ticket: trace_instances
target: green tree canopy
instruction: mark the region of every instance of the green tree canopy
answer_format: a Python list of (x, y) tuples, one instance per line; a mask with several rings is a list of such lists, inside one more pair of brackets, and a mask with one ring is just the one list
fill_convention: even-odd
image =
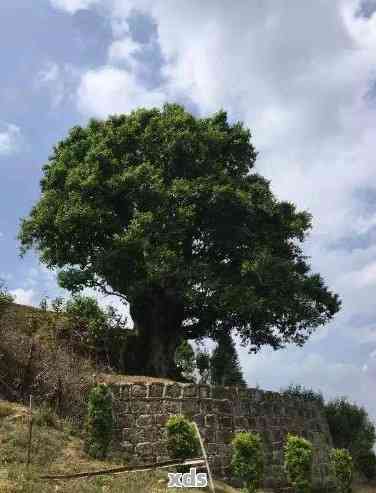
[(103, 121), (91, 120), (85, 128), (74, 126), (66, 138), (57, 144), (43, 169), (40, 199), (22, 222), (20, 236), (22, 253), (32, 247), (37, 248), (41, 259), (49, 268), (60, 270), (60, 285), (76, 293), (87, 286), (116, 294), (129, 303), (137, 335), (132, 353), (135, 361), (143, 373), (174, 376), (175, 372), (174, 353), (181, 340), (216, 335), (217, 331), (234, 329), (252, 352), (266, 344), (276, 349), (287, 343), (303, 344), (314, 329), (330, 320), (340, 307), (338, 296), (329, 291), (320, 275), (312, 273), (300, 245), (310, 228), (311, 217), (307, 212), (298, 212), (292, 203), (277, 200), (272, 194), (268, 182), (254, 170), (256, 155), (249, 130), (240, 123), (230, 124), (223, 110), (207, 118), (197, 118), (176, 104), (167, 104), (161, 109), (140, 109), (128, 115), (112, 116)]
[(367, 471), (370, 461), (374, 461), (374, 456), (373, 447), (376, 441), (376, 432), (374, 424), (370, 420), (367, 412), (363, 407), (351, 402), (346, 398), (342, 397), (328, 402), (325, 406), (325, 412), (328, 422), (334, 445), (336, 448), (347, 449), (351, 454), (358, 469), (367, 475)]

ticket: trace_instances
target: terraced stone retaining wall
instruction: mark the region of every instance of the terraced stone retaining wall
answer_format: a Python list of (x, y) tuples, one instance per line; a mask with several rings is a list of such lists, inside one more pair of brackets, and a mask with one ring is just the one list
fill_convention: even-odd
[(132, 463), (137, 464), (168, 459), (165, 424), (170, 415), (182, 414), (197, 423), (204, 441), (214, 476), (225, 478), (230, 477), (231, 441), (237, 431), (252, 431), (261, 433), (264, 443), (266, 466), (264, 487), (282, 487), (287, 484), (283, 469), (283, 446), (288, 432), (297, 434), (310, 440), (314, 447), (314, 456), (313, 479), (315, 486), (320, 487), (329, 484), (328, 451), (332, 444), (330, 433), (320, 405), (297, 398), (292, 398), (275, 392), (231, 387), (215, 387), (206, 385), (150, 383), (152, 384), (110, 384), (113, 393), (116, 428), (114, 446), (122, 449), (128, 460)]

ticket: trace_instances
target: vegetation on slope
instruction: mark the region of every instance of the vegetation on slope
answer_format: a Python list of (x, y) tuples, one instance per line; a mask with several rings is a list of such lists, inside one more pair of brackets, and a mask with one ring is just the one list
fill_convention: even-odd
[[(28, 433), (28, 410), (24, 406), (0, 400), (0, 493), (69, 493), (73, 492), (78, 493), (162, 493), (167, 492), (176, 493), (182, 489), (167, 488), (167, 474), (163, 472), (130, 473), (114, 475), (105, 475), (87, 479), (48, 481), (39, 479), (41, 475), (50, 473), (65, 474), (76, 472), (91, 471), (107, 469), (118, 466), (122, 463), (120, 456), (115, 453), (105, 461), (94, 460), (84, 453), (84, 441), (70, 426), (66, 421), (60, 419), (46, 408), (40, 408), (35, 411), (32, 440), (32, 462), (30, 468), (26, 467)], [(225, 492), (236, 491), (218, 483), (218, 492)], [(183, 490), (189, 492), (204, 493), (202, 490), (196, 488)]]

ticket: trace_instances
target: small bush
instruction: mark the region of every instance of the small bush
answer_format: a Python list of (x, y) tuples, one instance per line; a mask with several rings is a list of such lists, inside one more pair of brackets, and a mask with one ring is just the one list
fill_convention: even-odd
[(376, 430), (374, 425), (370, 419), (366, 410), (362, 407), (350, 401), (345, 397), (341, 397), (327, 403), (325, 407), (325, 412), (333, 442), (335, 448), (348, 450), (353, 459), (354, 466), (357, 470), (366, 475), (368, 471), (363, 470), (364, 461), (359, 458), (366, 456), (373, 452), (373, 447), (376, 440)]
[(234, 473), (237, 478), (242, 481), (246, 492), (250, 493), (255, 492), (262, 479), (264, 468), (264, 459), (262, 443), (260, 436), (255, 433), (241, 432), (236, 434), (236, 435), (232, 442), (233, 451), (231, 464)]
[(107, 454), (110, 443), (112, 438), (114, 422), (113, 422), (112, 399), (112, 395), (106, 384), (101, 384), (94, 387), (90, 393), (88, 405), (88, 412), (86, 428), (86, 437), (85, 450), (91, 457), (103, 459)]
[(3, 281), (0, 278), (0, 319), (8, 305), (14, 301), (14, 297), (10, 294), (5, 286)]
[(199, 441), (193, 423), (189, 422), (184, 416), (179, 415), (170, 417), (166, 424), (167, 432), (167, 445), (170, 456), (173, 458), (185, 460), (197, 456), (199, 452)]
[(312, 444), (307, 440), (301, 437), (289, 434), (287, 436), (287, 442), (284, 448), (284, 466), (288, 479), (297, 493), (306, 493), (311, 490), (312, 474), (312, 467), (313, 451)]
[(33, 422), (37, 425), (41, 427), (49, 427), (53, 428), (58, 429), (60, 428), (59, 423), (59, 419), (55, 413), (49, 405), (43, 404), (33, 414)]
[(330, 460), (339, 493), (350, 493), (353, 476), (354, 468), (352, 457), (349, 451), (345, 449), (332, 449), (330, 452)]
[(306, 401), (313, 401), (317, 403), (322, 406), (324, 405), (324, 399), (322, 394), (320, 391), (316, 391), (298, 384), (291, 384), (285, 389), (281, 389), (280, 391), (283, 395), (300, 398)]
[(360, 453), (357, 459), (358, 468), (365, 476), (368, 480), (372, 480), (376, 478), (376, 456), (374, 450), (365, 451)]

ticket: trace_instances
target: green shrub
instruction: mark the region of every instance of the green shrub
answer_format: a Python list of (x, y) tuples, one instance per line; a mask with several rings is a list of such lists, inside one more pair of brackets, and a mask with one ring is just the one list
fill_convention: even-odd
[(199, 452), (199, 442), (195, 428), (193, 424), (187, 420), (184, 416), (179, 415), (170, 417), (166, 424), (167, 432), (167, 445), (170, 456), (175, 459), (181, 459), (183, 460), (197, 456)]
[(373, 449), (376, 439), (376, 432), (375, 427), (364, 408), (356, 404), (351, 402), (345, 397), (341, 397), (327, 403), (325, 407), (325, 412), (333, 442), (334, 447), (340, 449), (347, 449), (350, 453), (353, 459), (355, 467), (361, 472), (366, 475), (367, 471), (362, 468), (364, 463), (367, 470), (367, 461), (362, 460), (361, 456), (369, 456)]
[(246, 492), (250, 493), (254, 492), (259, 485), (262, 479), (264, 468), (264, 457), (262, 443), (260, 436), (256, 433), (242, 432), (238, 432), (235, 436), (232, 442), (233, 451), (231, 465), (235, 476), (242, 481)]
[(59, 421), (58, 417), (51, 407), (46, 404), (42, 404), (33, 414), (33, 422), (42, 428), (43, 426), (58, 429), (60, 428)]
[(101, 384), (94, 387), (90, 393), (88, 405), (88, 413), (86, 427), (86, 438), (85, 449), (88, 454), (95, 458), (103, 458), (106, 456), (112, 437), (114, 422), (113, 422), (112, 399), (112, 395), (107, 385)]
[(376, 456), (374, 450), (370, 450), (366, 451), (360, 453), (357, 459), (358, 468), (365, 476), (369, 480), (376, 479)]
[(301, 437), (291, 434), (287, 434), (287, 442), (284, 448), (284, 466), (288, 479), (297, 493), (306, 493), (311, 490), (312, 474), (312, 467), (313, 451), (312, 444), (307, 440)]
[(306, 401), (312, 401), (316, 402), (323, 407), (324, 404), (324, 399), (322, 394), (320, 391), (316, 391), (310, 388), (307, 388), (301, 385), (297, 384), (290, 384), (287, 388), (279, 390), (282, 394), (287, 396), (300, 398)]
[(349, 451), (345, 449), (331, 449), (330, 454), (330, 460), (339, 493), (351, 493), (351, 485), (353, 477), (354, 467), (352, 457)]
[(0, 279), (0, 319), (8, 305), (14, 301), (14, 297), (10, 294), (5, 286), (4, 282)]

